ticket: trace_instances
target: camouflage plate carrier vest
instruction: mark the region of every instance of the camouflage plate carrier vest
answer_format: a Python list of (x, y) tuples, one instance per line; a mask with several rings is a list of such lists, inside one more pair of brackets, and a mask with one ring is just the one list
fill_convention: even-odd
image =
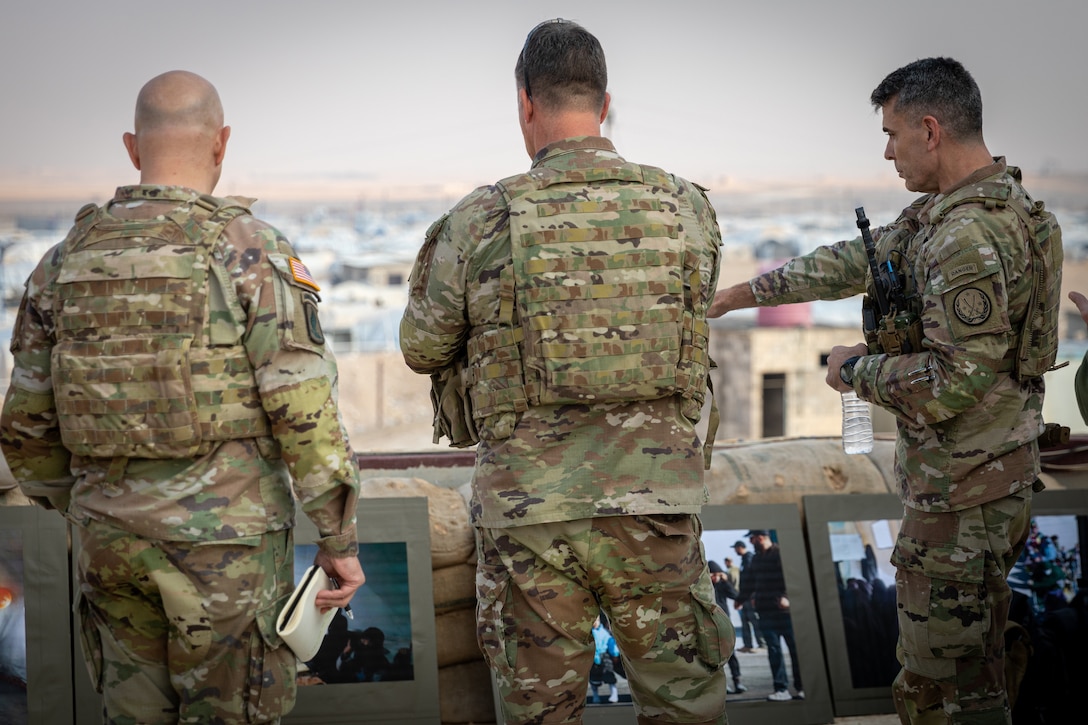
[(208, 453), (217, 441), (270, 435), (270, 425), (260, 403), (255, 378), (241, 341), (244, 316), (224, 267), (211, 261), (215, 244), (229, 221), (250, 211), (239, 203), (202, 195), (191, 206), (151, 220), (123, 220), (111, 215), (108, 208), (84, 207), (66, 243), (57, 282), (55, 309), (57, 343), (52, 352), (53, 383), (63, 443), (74, 454), (88, 457), (169, 459), (188, 458)]
[(1011, 208), (1017, 214), (1027, 231), (1031, 265), (1031, 289), (1023, 321), (1013, 345), (1015, 349), (1011, 367), (1017, 379), (1040, 377), (1054, 366), (1058, 351), (1058, 329), (1063, 257), (1063, 249), (1060, 228), (1053, 214), (1045, 210), (1043, 201), (1034, 201), (1020, 186), (1021, 173), (1019, 168), (1010, 165), (1007, 170), (1017, 183), (1013, 185), (997, 181), (987, 181), (975, 184), (954, 193), (957, 197), (947, 206), (942, 205), (939, 212), (930, 214), (930, 222), (935, 225), (956, 206), (966, 203), (982, 203), (989, 209)]
[(502, 270), (500, 323), (491, 329), (474, 330), (468, 341), (467, 386), (482, 438), (499, 439), (510, 436), (518, 414), (530, 405), (577, 404), (647, 400), (679, 394), (684, 398), (683, 414), (697, 422), (707, 390), (708, 332), (697, 253), (689, 248), (684, 226), (698, 227), (690, 203), (679, 193), (672, 177), (661, 170), (627, 163), (608, 168), (570, 170), (540, 169), (498, 182), (509, 208), (513, 266)]

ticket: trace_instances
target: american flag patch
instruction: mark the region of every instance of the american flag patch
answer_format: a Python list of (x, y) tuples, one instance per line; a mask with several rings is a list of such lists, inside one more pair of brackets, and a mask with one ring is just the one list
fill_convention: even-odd
[(320, 288), (303, 262), (296, 258), (289, 258), (290, 265), (294, 279), (300, 283), (311, 287), (316, 291), (320, 291)]

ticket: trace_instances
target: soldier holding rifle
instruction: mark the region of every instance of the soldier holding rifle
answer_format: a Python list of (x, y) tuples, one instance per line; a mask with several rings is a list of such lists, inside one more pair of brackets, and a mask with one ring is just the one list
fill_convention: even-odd
[[(1005, 578), (1023, 548), (1029, 525), (1031, 493), (1039, 488), (1039, 439), (1042, 433), (1043, 374), (1055, 363), (1062, 252), (1060, 230), (1054, 218), (1021, 187), (1019, 170), (992, 156), (983, 141), (981, 96), (977, 84), (960, 63), (945, 57), (915, 61), (889, 74), (871, 94), (872, 106), (881, 110), (888, 141), (885, 153), (909, 189), (923, 194), (890, 225), (875, 230), (872, 267), (862, 238), (821, 247), (753, 280), (719, 291), (709, 313), (713, 317), (744, 307), (844, 298), (868, 291), (866, 342), (833, 348), (828, 358), (827, 384), (839, 392), (851, 391), (894, 414), (897, 422), (895, 469), (906, 516), (894, 552), (900, 632), (898, 652), (902, 668), (892, 691), (902, 723), (1011, 723), (1004, 681), (1002, 636), (1011, 597)], [(862, 211), (859, 226), (868, 231)]]

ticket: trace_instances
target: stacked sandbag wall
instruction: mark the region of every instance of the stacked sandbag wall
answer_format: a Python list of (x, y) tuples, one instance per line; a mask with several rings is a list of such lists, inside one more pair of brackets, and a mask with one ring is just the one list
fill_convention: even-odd
[(490, 674), (476, 641), (475, 537), (463, 491), (435, 485), (419, 478), (380, 477), (363, 479), (360, 492), (360, 498), (424, 496), (428, 499), (439, 699), (442, 725), (485, 725), (496, 722)]

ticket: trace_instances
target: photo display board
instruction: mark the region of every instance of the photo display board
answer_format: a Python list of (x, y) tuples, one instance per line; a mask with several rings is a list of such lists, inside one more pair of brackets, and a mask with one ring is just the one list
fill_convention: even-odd
[(824, 640), (835, 714), (840, 717), (895, 712), (890, 686), (900, 669), (895, 653), (898, 630), (895, 596), (894, 571), (889, 559), (901, 526), (903, 506), (896, 494), (852, 494), (844, 495), (804, 496), (803, 503), (812, 561), (812, 569)]
[[(299, 665), (296, 707), (281, 720), (286, 725), (334, 725), (340, 723), (383, 723), (413, 725), (432, 725), (440, 721), (428, 507), (426, 497), (361, 499), (357, 511), (358, 556), (367, 580), (350, 601), (351, 619), (338, 610), (315, 659)], [(294, 533), (296, 586), (316, 555), (317, 528), (298, 510)], [(99, 725), (102, 721), (100, 696), (94, 691), (81, 661), (76, 671), (77, 725)]]
[[(803, 503), (835, 714), (840, 717), (895, 712), (890, 688), (900, 668), (895, 656), (898, 627), (896, 615), (894, 569), (889, 562), (903, 515), (903, 505), (895, 494), (805, 496)], [(1012, 670), (1020, 673), (1008, 686), (1014, 721), (1036, 721), (1040, 715), (1079, 711), (1076, 688), (1088, 673), (1082, 657), (1065, 657), (1069, 642), (1083, 635), (1067, 626), (1071, 621), (1085, 621), (1086, 601), (1083, 552), (1088, 541), (1088, 490), (1046, 490), (1033, 494), (1026, 544), (1008, 579), (1012, 594), (1008, 626), (1005, 633), (1006, 661), (1019, 660)]]
[(0, 723), (7, 725), (55, 725), (73, 722), (72, 672), (72, 635), (69, 605), (71, 600), (66, 523), (59, 513), (34, 506), (0, 507)]
[[(752, 549), (747, 533), (753, 530), (766, 530), (780, 552), (795, 645), (791, 650), (783, 637), (781, 646), (792, 694), (797, 694), (795, 673), (800, 676), (805, 698), (771, 702), (766, 697), (773, 692), (771, 668), (766, 648), (749, 653), (735, 653), (747, 691), (727, 696), (726, 709), (731, 725), (813, 725), (833, 720), (829, 688), (822, 656), (822, 647), (798, 507), (793, 504), (760, 504), (737, 506), (705, 506), (702, 511), (703, 547), (708, 560), (724, 566), (724, 558), (737, 558), (732, 544), (741, 539)], [(592, 691), (587, 691), (587, 704), (583, 717), (585, 725), (630, 725), (635, 719), (629, 688), (621, 672), (616, 671), (618, 703), (608, 703), (609, 689), (606, 684), (599, 688), (600, 702), (593, 703)], [(724, 603), (738, 631), (737, 648), (742, 646), (738, 623), (739, 617), (731, 600)], [(496, 721), (501, 725), (504, 721), (496, 696)]]

